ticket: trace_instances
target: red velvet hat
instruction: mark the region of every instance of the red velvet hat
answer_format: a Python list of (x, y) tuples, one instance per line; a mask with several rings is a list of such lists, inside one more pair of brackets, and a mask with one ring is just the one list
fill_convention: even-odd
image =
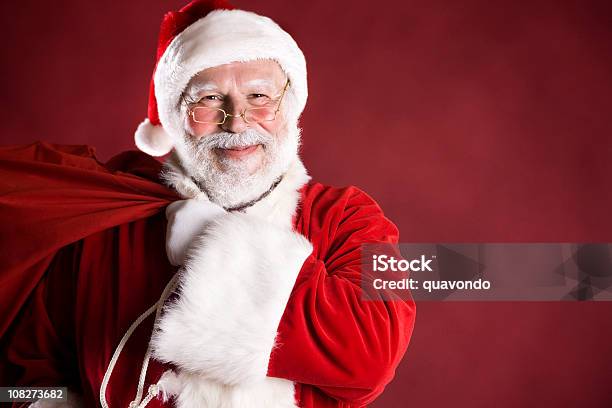
[(306, 65), (304, 55), (291, 36), (270, 19), (251, 12), (235, 9), (225, 0), (195, 0), (176, 12), (169, 12), (164, 16), (161, 26), (158, 44), (156, 65), (150, 86), (148, 116), (138, 127), (135, 134), (136, 147), (152, 156), (161, 156), (171, 151), (174, 145), (174, 140), (184, 134), (179, 108), (181, 96), (192, 77), (205, 69), (233, 62), (271, 59), (277, 61), (292, 83), (287, 92), (288, 106), (292, 107), (289, 114), (296, 121), (304, 108), (307, 97), (307, 84)]

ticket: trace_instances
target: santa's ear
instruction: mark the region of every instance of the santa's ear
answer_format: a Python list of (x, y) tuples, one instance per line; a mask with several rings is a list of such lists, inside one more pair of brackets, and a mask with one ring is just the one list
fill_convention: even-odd
[(174, 146), (172, 139), (168, 133), (164, 129), (161, 125), (153, 125), (148, 118), (139, 125), (135, 133), (135, 144), (140, 150), (152, 156), (162, 156), (170, 152)]

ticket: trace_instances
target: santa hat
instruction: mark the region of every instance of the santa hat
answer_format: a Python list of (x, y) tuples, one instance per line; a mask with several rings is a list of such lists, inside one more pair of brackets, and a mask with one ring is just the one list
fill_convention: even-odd
[(148, 116), (138, 127), (135, 134), (136, 147), (152, 156), (161, 156), (171, 151), (174, 145), (174, 140), (184, 134), (180, 114), (181, 96), (192, 77), (205, 69), (233, 62), (243, 62), (261, 59), (272, 59), (278, 63), (291, 81), (287, 94), (290, 118), (297, 120), (304, 108), (307, 97), (306, 65), (304, 55), (291, 36), (270, 19), (251, 12), (235, 9), (224, 0), (195, 0), (177, 12), (168, 12), (162, 21), (158, 44), (156, 67), (150, 85)]

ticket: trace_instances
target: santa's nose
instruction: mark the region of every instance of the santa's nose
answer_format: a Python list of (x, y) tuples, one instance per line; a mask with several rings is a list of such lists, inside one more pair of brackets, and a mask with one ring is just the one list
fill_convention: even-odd
[(240, 133), (244, 131), (248, 126), (244, 119), (244, 112), (246, 108), (244, 101), (240, 101), (237, 97), (228, 96), (224, 108), (228, 114), (225, 121), (221, 126), (226, 132), (236, 133)]
[(244, 121), (244, 116), (239, 113), (235, 113), (237, 114), (232, 114), (227, 117), (224, 124), (220, 126), (226, 131), (232, 133), (241, 133), (247, 128), (248, 124)]

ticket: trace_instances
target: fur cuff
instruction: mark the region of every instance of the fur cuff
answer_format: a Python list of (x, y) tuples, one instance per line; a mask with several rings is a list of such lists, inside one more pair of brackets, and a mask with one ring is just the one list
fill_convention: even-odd
[(173, 363), (187, 372), (196, 373), (206, 379), (229, 385), (255, 384), (265, 379), (271, 351), (274, 346), (278, 326), (295, 281), (304, 261), (312, 251), (312, 245), (305, 237), (287, 228), (281, 227), (251, 215), (241, 214), (225, 214), (200, 237), (191, 251), (182, 273), (178, 299), (167, 307), (152, 340), (154, 355), (160, 361)]

